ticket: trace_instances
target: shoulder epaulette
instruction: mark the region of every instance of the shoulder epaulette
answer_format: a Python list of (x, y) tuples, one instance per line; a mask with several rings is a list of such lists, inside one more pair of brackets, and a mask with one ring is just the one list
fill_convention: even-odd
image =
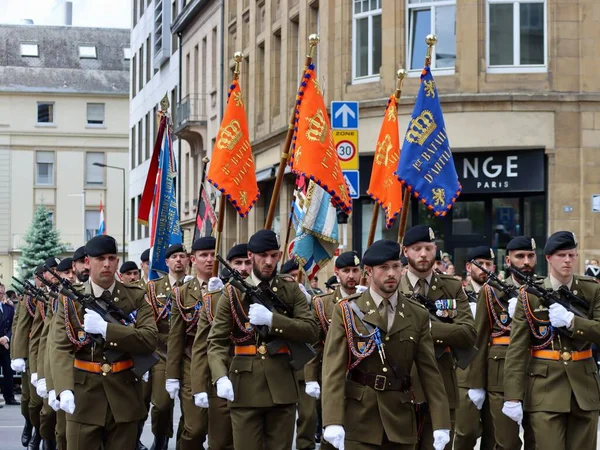
[(343, 299), (344, 300), (348, 300), (348, 301), (357, 299), (358, 298), (363, 294), (358, 292), (356, 293), (351, 295)]
[(422, 303), (417, 300), (407, 296), (405, 296), (405, 299), (410, 303), (422, 309), (426, 310), (426, 308)]
[(136, 282), (132, 283), (128, 283), (122, 282), (121, 283), (125, 288), (132, 289), (138, 289), (144, 291), (145, 291), (145, 288), (141, 286)]
[(278, 277), (280, 280), (288, 282), (295, 282), (296, 280), (296, 278), (288, 274), (279, 274)]
[(598, 284), (598, 279), (594, 278), (596, 277), (587, 276), (583, 275), (584, 276), (577, 276), (576, 280), (581, 281), (589, 282), (591, 283)]

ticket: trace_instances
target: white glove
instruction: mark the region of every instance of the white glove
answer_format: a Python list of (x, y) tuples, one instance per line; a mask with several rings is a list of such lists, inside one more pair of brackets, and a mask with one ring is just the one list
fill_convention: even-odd
[(39, 397), (44, 398), (48, 398), (48, 395), (46, 382), (45, 378), (41, 378), (43, 379), (38, 380), (36, 387), (36, 391)]
[(232, 402), (234, 401), (234, 394), (233, 387), (231, 382), (227, 376), (223, 376), (217, 380), (216, 384), (217, 390), (217, 396), (224, 399), (228, 400)]
[(320, 398), (320, 387), (317, 381), (307, 381), (306, 384), (305, 389), (305, 393), (310, 396), (316, 399)]
[(518, 300), (516, 297), (514, 297), (510, 299), (509, 298), (508, 313), (511, 318), (513, 318)]
[(33, 386), (37, 388), (38, 376), (38, 374), (36, 373), (32, 373), (30, 377), (30, 381)]
[(476, 315), (477, 305), (475, 302), (469, 302), (469, 307), (470, 307), (473, 318), (475, 318)]
[(223, 289), (224, 285), (222, 281), (219, 277), (211, 277), (208, 282), (208, 284), (207, 288), (209, 292), (218, 291)]
[(148, 382), (149, 380), (149, 371), (143, 374), (142, 379), (144, 382)]
[(51, 390), (48, 394), (48, 403), (51, 408), (56, 412), (61, 409), (60, 408), (60, 402), (56, 397), (56, 392), (55, 390)]
[(563, 327), (569, 328), (573, 321), (574, 317), (574, 313), (570, 312), (564, 307), (557, 303), (555, 303), (549, 306), (549, 318), (553, 326), (558, 328)]
[(208, 408), (209, 406), (207, 393), (205, 392), (201, 392), (203, 393), (198, 393), (194, 394), (194, 402), (197, 407), (204, 408)]
[(443, 450), (450, 441), (450, 430), (446, 429), (441, 429), (433, 431), (434, 444), (433, 445), (435, 450)]
[(75, 410), (76, 405), (75, 404), (74, 396), (73, 392), (69, 390), (66, 390), (61, 392), (59, 396), (60, 398), (60, 408), (64, 411), (69, 414), (73, 414)]
[(99, 334), (106, 339), (107, 327), (107, 323), (99, 314), (92, 310), (86, 308), (85, 310), (83, 327), (86, 332), (92, 334)]
[(271, 327), (273, 317), (273, 313), (264, 306), (260, 304), (254, 303), (250, 305), (248, 317), (249, 321), (252, 325), (265, 325)]
[(477, 408), (479, 410), (481, 410), (486, 397), (486, 391), (483, 389), (469, 389), (468, 392), (468, 396), (469, 398)]
[(329, 425), (324, 428), (323, 434), (323, 438), (333, 446), (340, 450), (344, 450), (345, 431), (342, 425)]
[(165, 388), (168, 393), (170, 397), (170, 398), (174, 400), (178, 395), (178, 393), (180, 389), (180, 381), (177, 379), (166, 379)]
[(307, 291), (304, 285), (300, 283), (298, 283), (298, 285), (301, 291), (302, 291), (306, 298), (308, 303), (310, 304), (311, 302), (312, 297), (311, 296)]
[(11, 369), (15, 371), (16, 372), (25, 372), (26, 368), (25, 360), (21, 358), (18, 358), (11, 361)]
[(368, 289), (368, 287), (366, 286), (361, 285), (357, 285), (356, 288), (356, 292), (360, 294), (361, 293), (362, 293)]
[(505, 401), (502, 409), (502, 413), (514, 421), (519, 425), (521, 425), (523, 417), (523, 411), (521, 402)]

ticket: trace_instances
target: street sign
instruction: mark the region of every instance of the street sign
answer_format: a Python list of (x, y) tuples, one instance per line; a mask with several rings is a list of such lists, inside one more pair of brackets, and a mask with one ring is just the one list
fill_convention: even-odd
[(332, 130), (334, 142), (339, 159), (341, 168), (343, 170), (359, 170), (358, 145), (358, 130), (336, 130)]
[(359, 111), (358, 102), (348, 101), (350, 102), (336, 101), (331, 101), (331, 107), (332, 129), (358, 129), (359, 119)]
[(344, 178), (348, 187), (349, 194), (350, 198), (355, 199), (361, 198), (360, 197), (359, 174), (359, 170), (344, 170), (343, 172)]

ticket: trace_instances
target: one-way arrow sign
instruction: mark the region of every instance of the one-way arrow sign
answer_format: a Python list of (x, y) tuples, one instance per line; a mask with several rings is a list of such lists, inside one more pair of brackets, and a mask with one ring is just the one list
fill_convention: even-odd
[(346, 102), (334, 101), (331, 103), (332, 119), (332, 128), (337, 129), (357, 129), (359, 117), (358, 102)]

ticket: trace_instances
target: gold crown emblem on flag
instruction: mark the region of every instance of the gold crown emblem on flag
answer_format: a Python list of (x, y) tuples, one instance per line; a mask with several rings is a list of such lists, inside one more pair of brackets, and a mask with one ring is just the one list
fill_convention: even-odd
[(223, 128), (222, 129), (216, 146), (220, 149), (232, 151), (238, 142), (242, 139), (243, 135), (240, 124), (237, 120), (232, 120), (232, 121)]
[(324, 143), (326, 138), (327, 132), (327, 126), (324, 113), (319, 108), (314, 116), (306, 119), (308, 122), (308, 129), (306, 132), (306, 138), (311, 141), (316, 142)]
[(409, 128), (406, 134), (406, 140), (411, 143), (417, 143), (422, 146), (427, 139), (437, 127), (432, 112), (428, 110), (423, 110), (419, 116), (411, 120)]

